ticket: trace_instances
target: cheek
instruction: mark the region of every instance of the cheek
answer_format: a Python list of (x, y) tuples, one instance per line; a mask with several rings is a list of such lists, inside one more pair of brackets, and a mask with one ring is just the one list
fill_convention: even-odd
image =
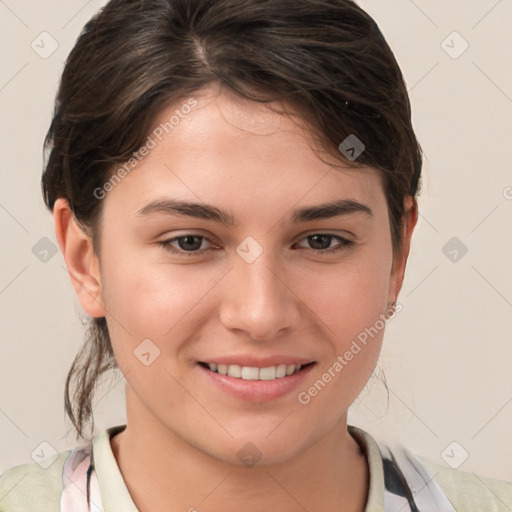
[[(103, 296), (108, 314), (111, 337), (114, 349), (121, 358), (124, 354), (130, 354), (144, 339), (150, 339), (163, 351), (167, 346), (164, 340), (173, 340), (172, 350), (176, 350), (181, 339), (188, 339), (197, 325), (196, 319), (201, 310), (201, 300), (216, 283), (215, 278), (207, 276), (192, 266), (166, 264), (166, 262), (154, 262), (150, 263), (141, 256), (140, 258), (124, 256), (129, 251), (119, 251), (111, 258), (106, 258), (102, 267)], [(108, 254), (107, 246), (104, 252)]]
[(383, 319), (387, 309), (387, 302), (391, 261), (391, 252), (383, 247), (381, 252), (375, 250), (374, 246), (361, 251), (341, 264), (324, 269), (302, 281), (299, 295), (307, 299), (306, 304), (314, 312), (321, 330), (329, 347), (324, 353), (318, 372), (302, 390), (303, 394), (298, 397), (300, 403), (325, 412), (325, 418), (335, 422), (338, 416), (350, 406), (367, 382), (377, 363), (384, 333), (387, 322)]
[(296, 282), (298, 286), (294, 290), (297, 294), (313, 312), (318, 320), (319, 324), (323, 324), (327, 336), (332, 340), (338, 350), (342, 350), (346, 344), (362, 330), (374, 324), (380, 314), (386, 311), (389, 282), (391, 259), (386, 257), (380, 258), (375, 257), (376, 252), (374, 248), (369, 248), (359, 251), (339, 264), (326, 266), (313, 273), (304, 272)]

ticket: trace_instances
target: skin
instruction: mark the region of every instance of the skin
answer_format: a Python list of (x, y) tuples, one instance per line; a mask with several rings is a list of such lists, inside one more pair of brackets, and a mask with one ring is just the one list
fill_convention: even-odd
[[(379, 175), (375, 169), (336, 168), (320, 160), (313, 147), (311, 133), (288, 117), (270, 112), (263, 106), (239, 98), (224, 90), (209, 88), (194, 96), (199, 104), (103, 199), (99, 254), (95, 255), (90, 238), (78, 227), (64, 198), (55, 202), (54, 215), (57, 238), (83, 309), (92, 317), (106, 316), (118, 366), (126, 378), (127, 429), (110, 440), (113, 451), (132, 498), (141, 512), (177, 510), (226, 511), (277, 509), (284, 511), (364, 511), (368, 489), (368, 466), (354, 439), (347, 432), (347, 411), (369, 379), (377, 361), (384, 333), (383, 329), (307, 404), (298, 403), (297, 392), (307, 390), (350, 346), (359, 333), (376, 322), (398, 296), (402, 283), (413, 229), (417, 220), (416, 200), (407, 198), (403, 250), (393, 256), (387, 205)], [(317, 362), (301, 387), (271, 402), (258, 403), (230, 396), (211, 385), (196, 362), (228, 354), (293, 355)], [(141, 216), (138, 211), (153, 200), (165, 197), (206, 203), (231, 211), (239, 224), (230, 227), (214, 221), (158, 212)], [(358, 212), (336, 217), (292, 224), (291, 211), (341, 198), (356, 200), (372, 208), (373, 216)], [(190, 233), (206, 237), (193, 256), (173, 254), (157, 243)], [(151, 339), (161, 354), (147, 367), (133, 353), (144, 339)], [(249, 264), (235, 250), (250, 235), (264, 250), (259, 257)], [(335, 236), (316, 246), (307, 236), (327, 232), (356, 242), (332, 254), (322, 254), (325, 249), (341, 246)], [(246, 467), (236, 455), (248, 441), (257, 447), (262, 457), (254, 467)], [(163, 110), (155, 125), (169, 118), (179, 104)], [(173, 242), (172, 247), (185, 251), (189, 246)]]

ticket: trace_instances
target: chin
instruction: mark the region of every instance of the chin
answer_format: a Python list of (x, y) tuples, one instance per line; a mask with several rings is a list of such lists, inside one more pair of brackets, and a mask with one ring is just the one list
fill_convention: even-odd
[(275, 432), (268, 434), (276, 426), (275, 422), (272, 428), (264, 430), (265, 434), (261, 431), (246, 432), (242, 435), (234, 435), (234, 438), (224, 442), (216, 444), (214, 451), (211, 444), (204, 446), (204, 451), (228, 464), (247, 468), (269, 466), (286, 463), (292, 460), (308, 449), (316, 440), (312, 438), (306, 439), (302, 430), (302, 435), (294, 436), (288, 431), (283, 429), (280, 435)]

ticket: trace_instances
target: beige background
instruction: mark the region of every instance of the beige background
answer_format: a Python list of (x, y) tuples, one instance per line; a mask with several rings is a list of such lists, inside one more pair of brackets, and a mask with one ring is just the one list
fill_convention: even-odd
[[(452, 1), (436, 0), (364, 0), (359, 3), (376, 19), (401, 65), (411, 96), (414, 126), (425, 153), (423, 189), (419, 202), (421, 212), (401, 296), (403, 311), (388, 325), (381, 361), (389, 389), (389, 408), (383, 384), (377, 377), (352, 408), (350, 421), (381, 439), (398, 439), (413, 450), (443, 464), (447, 461), (463, 470), (512, 481), (512, 377), (510, 369), (512, 358), (511, 320), (512, 316), (512, 143), (512, 2), (508, 0)], [(31, 250), (44, 236), (55, 242), (51, 216), (44, 208), (39, 183), (42, 166), (42, 142), (51, 118), (52, 104), (63, 63), (84, 23), (102, 5), (102, 1), (67, 0), (0, 0), (2, 65), (0, 69), (1, 143), (0, 221), (3, 249), (0, 254), (1, 361), (0, 365), (0, 470), (31, 460), (31, 455), (44, 440), (60, 452), (76, 444), (62, 406), (65, 377), (83, 337), (78, 305), (59, 253), (42, 263)], [(96, 431), (125, 421), (123, 385), (118, 373), (99, 390), (96, 399)], [(45, 30), (58, 42), (58, 49), (45, 60), (30, 47)], [(454, 248), (442, 249), (455, 236), (468, 252), (454, 261), (444, 255)], [(466, 40), (469, 45), (466, 51), (454, 59)]]

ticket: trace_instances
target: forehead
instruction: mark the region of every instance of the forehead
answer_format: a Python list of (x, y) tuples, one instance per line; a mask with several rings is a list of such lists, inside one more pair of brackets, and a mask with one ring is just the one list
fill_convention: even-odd
[(121, 196), (135, 208), (167, 192), (177, 198), (225, 202), (229, 201), (234, 207), (252, 204), (261, 206), (271, 202), (285, 205), (303, 200), (308, 203), (346, 197), (374, 203), (382, 200), (382, 186), (379, 171), (366, 167), (355, 169), (343, 165), (342, 160), (334, 157), (315, 144), (316, 136), (296, 112), (288, 106), (273, 103), (272, 108), (285, 109), (291, 116), (272, 111), (266, 105), (242, 98), (228, 91), (208, 88), (167, 106), (158, 113), (149, 136), (151, 149), (107, 196), (107, 203)]

